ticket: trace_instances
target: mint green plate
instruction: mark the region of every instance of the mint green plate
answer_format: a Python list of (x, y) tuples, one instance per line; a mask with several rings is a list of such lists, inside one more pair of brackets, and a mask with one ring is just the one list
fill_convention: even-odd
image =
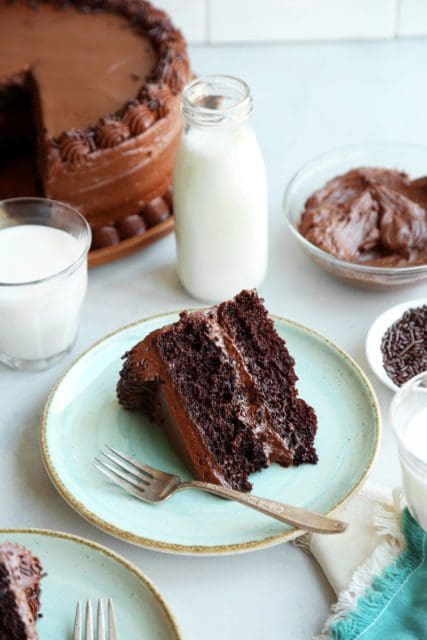
[[(115, 391), (124, 352), (153, 330), (176, 320), (179, 315), (175, 313), (150, 318), (121, 329), (97, 343), (79, 358), (57, 383), (48, 399), (42, 424), (41, 439), (42, 453), (48, 473), (62, 496), (85, 518), (110, 534), (145, 547), (177, 553), (234, 553), (268, 546), (295, 537), (298, 531), (240, 505), (197, 491), (184, 491), (159, 506), (142, 503), (112, 484), (91, 466), (93, 459), (106, 443), (153, 466), (189, 479), (189, 473), (175, 454), (159, 427), (139, 414), (125, 411), (117, 403)], [(287, 320), (275, 318), (275, 325), (281, 336), (285, 337), (290, 351), (296, 361), (300, 393), (316, 410), (319, 422), (316, 444), (319, 456), (318, 464), (285, 469), (275, 464), (251, 477), (254, 494), (328, 513), (353, 494), (365, 478), (374, 460), (380, 437), (380, 413), (374, 393), (365, 375), (351, 358), (319, 334)]]
[(46, 576), (42, 581), (41, 608), (42, 617), (37, 624), (40, 640), (49, 640), (70, 639), (72, 635), (76, 604), (91, 599), (93, 604), (101, 597), (105, 599), (112, 597), (118, 624), (119, 637), (124, 640), (180, 640), (181, 636), (174, 620), (160, 594), (143, 573), (119, 555), (102, 546), (72, 535), (46, 530), (32, 529), (28, 530), (0, 530), (0, 544), (6, 541), (10, 541), (26, 547), (40, 560)]

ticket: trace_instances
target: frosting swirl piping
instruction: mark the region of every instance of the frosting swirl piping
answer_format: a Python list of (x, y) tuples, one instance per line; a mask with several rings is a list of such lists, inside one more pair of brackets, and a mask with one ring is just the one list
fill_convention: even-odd
[(148, 95), (150, 103), (150, 107), (157, 112), (159, 119), (167, 116), (170, 110), (170, 105), (172, 98), (172, 94), (170, 89), (168, 85), (164, 84), (160, 85), (156, 84), (150, 84), (148, 87)]
[(188, 71), (187, 65), (184, 59), (178, 54), (174, 59), (163, 64), (160, 73), (160, 80), (168, 85), (173, 93), (177, 93), (182, 90), (186, 82), (186, 78)]
[(155, 115), (146, 104), (138, 104), (129, 108), (124, 117), (124, 122), (129, 128), (132, 135), (137, 135), (142, 133), (152, 126), (156, 119)]
[(71, 133), (66, 133), (59, 139), (59, 145), (62, 158), (64, 161), (69, 163), (76, 167), (82, 167), (86, 162), (90, 149), (89, 145), (86, 139), (79, 135), (74, 135)]
[(118, 145), (130, 137), (130, 133), (129, 128), (126, 123), (119, 121), (112, 121), (104, 123), (98, 130), (97, 139), (98, 143), (101, 148), (110, 148)]

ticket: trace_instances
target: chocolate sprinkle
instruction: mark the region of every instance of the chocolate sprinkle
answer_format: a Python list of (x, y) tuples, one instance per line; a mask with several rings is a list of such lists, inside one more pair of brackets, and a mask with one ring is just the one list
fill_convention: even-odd
[(381, 344), (381, 349), (383, 356), (383, 365), (388, 375), (396, 385), (400, 386), (418, 374), (427, 370), (427, 305), (407, 310), (400, 319), (390, 326), (384, 335)]

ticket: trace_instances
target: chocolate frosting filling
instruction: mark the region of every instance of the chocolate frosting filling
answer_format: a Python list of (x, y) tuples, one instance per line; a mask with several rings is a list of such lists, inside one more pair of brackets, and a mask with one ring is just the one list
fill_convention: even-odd
[[(260, 331), (273, 349), (277, 346), (278, 337), (270, 320), (265, 320), (262, 329), (257, 323), (257, 316), (267, 314), (255, 292), (243, 292), (233, 300), (205, 310), (182, 313), (178, 322), (153, 332), (126, 354), (117, 389), (118, 400), (127, 410), (140, 409), (163, 428), (180, 457), (198, 478), (247, 491), (251, 485), (244, 479), (247, 474), (276, 462), (284, 466), (318, 461), (313, 445), (316, 428), (316, 418), (312, 409), (298, 397), (295, 385), (294, 362), (287, 351), (284, 343), (280, 342), (281, 356), (267, 356), (268, 368), (261, 371), (262, 365), (260, 361), (255, 365), (256, 356), (247, 354), (237, 331), (247, 331), (237, 317), (232, 318), (232, 310), (244, 310), (244, 302), (254, 304), (253, 329)], [(275, 384), (274, 376), (268, 367), (277, 367), (282, 384)], [(275, 413), (276, 400), (280, 403), (281, 421)], [(269, 394), (268, 402), (264, 394)]]
[(306, 202), (299, 229), (304, 237), (319, 248), (345, 261), (384, 267), (400, 267), (427, 264), (427, 178), (412, 180), (407, 174), (392, 170), (375, 168), (357, 168), (331, 180), (322, 188), (314, 193)]

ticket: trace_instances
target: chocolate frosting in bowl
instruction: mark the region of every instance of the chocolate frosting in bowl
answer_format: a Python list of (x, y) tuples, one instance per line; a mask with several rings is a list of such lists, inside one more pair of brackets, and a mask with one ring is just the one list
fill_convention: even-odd
[(322, 188), (317, 191), (306, 201), (299, 228), (302, 235), (314, 245), (340, 259), (348, 262), (381, 267), (401, 267), (427, 264), (427, 178), (412, 180), (407, 174), (393, 170), (376, 168), (356, 168), (331, 180)]

